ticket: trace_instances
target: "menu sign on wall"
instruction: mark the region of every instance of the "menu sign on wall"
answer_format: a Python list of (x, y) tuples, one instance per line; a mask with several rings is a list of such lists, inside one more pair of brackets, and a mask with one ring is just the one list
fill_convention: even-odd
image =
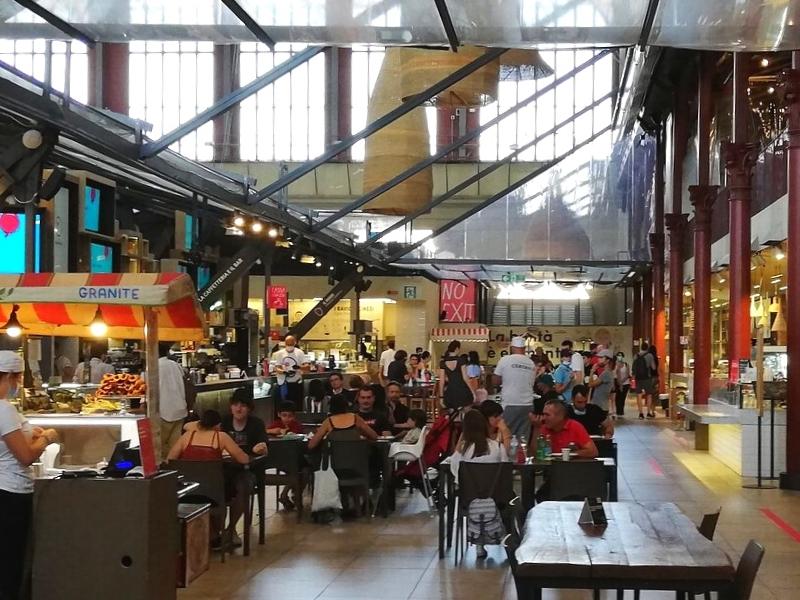
[(476, 306), (477, 290), (475, 281), (441, 280), (440, 285), (440, 321), (461, 323), (476, 322)]
[(269, 285), (267, 293), (267, 306), (271, 309), (288, 309), (288, 294), (286, 286), (274, 285)]

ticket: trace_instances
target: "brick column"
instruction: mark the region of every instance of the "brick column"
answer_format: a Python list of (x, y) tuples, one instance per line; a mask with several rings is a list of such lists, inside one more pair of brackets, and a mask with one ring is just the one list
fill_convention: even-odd
[(666, 353), (666, 328), (665, 295), (664, 277), (665, 237), (663, 233), (651, 233), (649, 238), (651, 250), (652, 268), (652, 295), (653, 301), (652, 324), (652, 342), (655, 346), (659, 361), (659, 393), (664, 393), (666, 389), (665, 365)]
[(687, 227), (687, 214), (680, 214), (670, 213), (665, 215), (665, 222), (669, 237), (669, 373), (683, 373), (683, 348), (679, 339), (684, 335), (683, 322), (683, 254), (682, 249), (683, 237)]

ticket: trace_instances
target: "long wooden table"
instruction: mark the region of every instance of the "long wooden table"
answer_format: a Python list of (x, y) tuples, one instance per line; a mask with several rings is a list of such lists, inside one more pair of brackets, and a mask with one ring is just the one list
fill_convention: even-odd
[(535, 506), (527, 515), (524, 538), (516, 552), (517, 565), (515, 575), (520, 600), (540, 600), (542, 588), (657, 590), (673, 590), (679, 592), (694, 592), (717, 591), (724, 597), (731, 592), (735, 569), (728, 556), (718, 547), (699, 533), (694, 523), (673, 503), (604, 502), (608, 525), (603, 527), (582, 526), (577, 523), (582, 507), (581, 502), (544, 502)]

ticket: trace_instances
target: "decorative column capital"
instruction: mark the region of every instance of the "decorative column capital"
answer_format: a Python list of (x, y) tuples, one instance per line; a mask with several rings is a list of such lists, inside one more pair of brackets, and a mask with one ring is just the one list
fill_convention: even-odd
[(713, 185), (693, 185), (688, 188), (690, 196), (690, 201), (694, 208), (694, 227), (695, 231), (702, 230), (707, 230), (710, 226), (712, 209), (718, 193), (719, 186)]
[(688, 214), (682, 213), (667, 213), (665, 216), (665, 226), (671, 235), (678, 234), (684, 231), (688, 224)]
[(741, 201), (750, 199), (749, 191), (751, 187), (752, 172), (757, 160), (760, 148), (758, 144), (738, 142), (722, 141), (722, 155), (725, 163), (727, 178), (727, 186), (730, 192), (729, 201)]
[(789, 145), (800, 145), (800, 114), (800, 70), (794, 69), (786, 69), (779, 75), (776, 89), (779, 102), (783, 105), (788, 124), (789, 140)]

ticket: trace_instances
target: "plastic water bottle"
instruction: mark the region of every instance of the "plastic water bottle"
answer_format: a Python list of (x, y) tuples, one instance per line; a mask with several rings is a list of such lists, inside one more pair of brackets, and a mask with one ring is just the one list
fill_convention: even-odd
[(552, 446), (550, 436), (548, 435), (549, 436), (545, 436), (544, 449), (544, 457), (545, 459), (549, 458), (552, 452)]
[(515, 460), (519, 446), (519, 441), (516, 435), (512, 435), (509, 451), (510, 458)]
[(526, 448), (526, 442), (525, 437), (521, 437), (520, 442), (516, 451), (515, 460), (517, 464), (523, 464), (527, 461)]

